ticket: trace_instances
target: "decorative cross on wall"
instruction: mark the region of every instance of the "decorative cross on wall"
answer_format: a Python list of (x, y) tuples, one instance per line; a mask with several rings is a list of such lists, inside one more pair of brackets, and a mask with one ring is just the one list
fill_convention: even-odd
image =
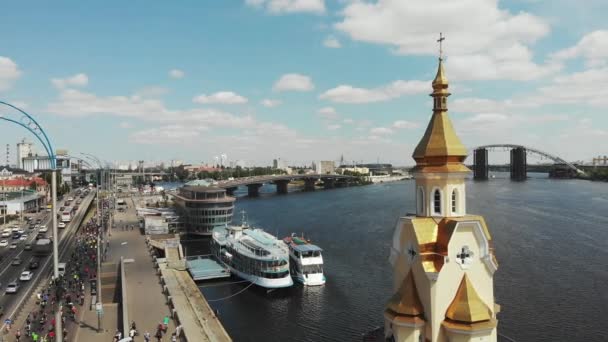
[(457, 253), (457, 258), (460, 260), (461, 264), (464, 264), (466, 260), (472, 256), (473, 255), (472, 251), (469, 250), (468, 246), (465, 246), (461, 248), (461, 251), (458, 255)]
[(410, 257), (410, 259), (413, 259), (417, 254), (417, 253), (413, 247), (414, 246), (410, 246), (407, 252)]

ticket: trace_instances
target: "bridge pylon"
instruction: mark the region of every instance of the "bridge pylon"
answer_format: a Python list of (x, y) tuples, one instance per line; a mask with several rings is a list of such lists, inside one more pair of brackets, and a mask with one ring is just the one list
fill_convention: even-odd
[(474, 174), (474, 180), (488, 180), (489, 177), (488, 150), (485, 148), (479, 148), (474, 150), (474, 164), (473, 168)]
[(510, 168), (510, 176), (512, 180), (521, 181), (527, 179), (527, 164), (526, 149), (522, 147), (513, 148), (510, 152), (510, 161), (511, 159)]

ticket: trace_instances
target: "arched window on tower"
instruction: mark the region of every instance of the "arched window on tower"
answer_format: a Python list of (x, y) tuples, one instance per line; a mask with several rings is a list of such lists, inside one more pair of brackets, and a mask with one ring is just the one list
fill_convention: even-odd
[(422, 187), (420, 187), (418, 188), (417, 199), (417, 211), (418, 215), (424, 215), (424, 192)]
[(457, 189), (455, 189), (452, 191), (451, 200), (451, 206), (452, 212), (453, 214), (457, 213), (457, 202), (458, 194)]
[(439, 189), (437, 189), (434, 191), (433, 198), (433, 208), (434, 214), (441, 214), (441, 194)]

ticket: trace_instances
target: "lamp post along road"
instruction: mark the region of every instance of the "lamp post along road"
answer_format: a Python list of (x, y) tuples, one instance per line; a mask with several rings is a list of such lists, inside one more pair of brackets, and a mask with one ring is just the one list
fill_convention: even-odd
[[(56, 287), (61, 285), (59, 281), (58, 262), (58, 243), (59, 241), (57, 227), (57, 190), (56, 157), (54, 153), (53, 147), (46, 133), (34, 118), (21, 109), (7, 102), (0, 101), (0, 105), (8, 107), (18, 113), (16, 118), (12, 118), (5, 114), (0, 114), (0, 120), (11, 122), (24, 128), (34, 135), (40, 142), (45, 149), (50, 160), (52, 175), (51, 185), (52, 193), (52, 210), (51, 210), (53, 230), (53, 267), (54, 283)], [(55, 327), (56, 341), (63, 341), (63, 326), (61, 318), (61, 312), (62, 308), (61, 297), (57, 296), (57, 303), (58, 309), (55, 318)]]

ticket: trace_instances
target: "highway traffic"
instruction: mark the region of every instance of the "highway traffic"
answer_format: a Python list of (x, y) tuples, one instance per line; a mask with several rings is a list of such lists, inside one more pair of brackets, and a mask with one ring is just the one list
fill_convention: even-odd
[[(43, 210), (37, 213), (27, 215), (29, 222), (15, 223), (11, 222), (0, 228), (0, 310), (3, 320), (10, 319), (17, 313), (20, 305), (25, 302), (30, 289), (42, 280), (46, 280), (52, 272), (52, 253), (39, 253), (36, 249), (36, 242), (45, 238), (52, 238), (52, 224), (50, 211)], [(58, 229), (59, 239), (59, 252), (60, 260), (71, 243), (74, 232), (78, 229), (77, 225), (82, 219), (94, 196), (94, 191), (82, 197), (73, 191), (65, 195), (63, 200), (57, 202), (59, 207), (68, 198), (74, 198), (69, 208), (65, 207), (63, 211), (59, 211), (58, 228), (61, 221), (61, 213), (71, 211), (76, 202), (80, 202), (78, 209), (73, 212), (70, 222), (65, 223), (65, 228)], [(31, 275), (23, 274), (29, 271)]]

